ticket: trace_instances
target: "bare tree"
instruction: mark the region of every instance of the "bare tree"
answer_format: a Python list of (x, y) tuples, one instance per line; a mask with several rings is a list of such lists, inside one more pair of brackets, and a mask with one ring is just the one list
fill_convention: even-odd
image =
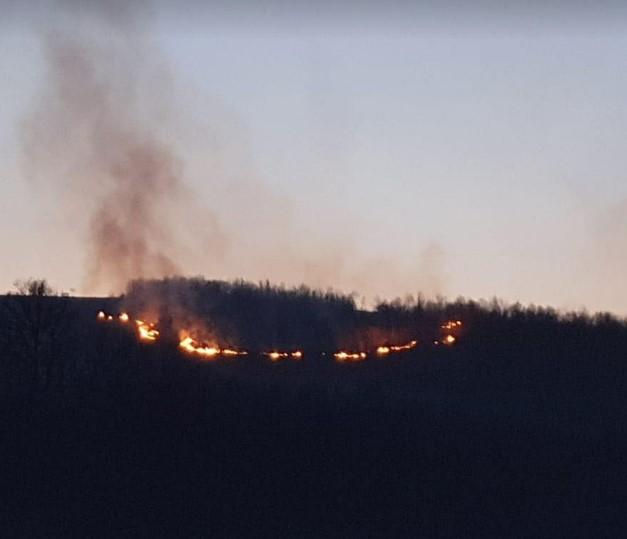
[(62, 333), (67, 324), (68, 301), (66, 297), (57, 293), (45, 279), (31, 278), (14, 282), (15, 291), (7, 295), (0, 304), (6, 327), (2, 333), (2, 346), (7, 353), (3, 355), (13, 360), (13, 364), (8, 370), (12, 372), (13, 378), (38, 388), (47, 388), (60, 381), (62, 371), (60, 358)]

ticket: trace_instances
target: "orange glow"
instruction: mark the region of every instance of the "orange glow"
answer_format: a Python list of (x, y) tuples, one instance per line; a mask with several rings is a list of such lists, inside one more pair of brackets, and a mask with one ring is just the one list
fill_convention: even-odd
[(159, 335), (159, 331), (155, 329), (154, 324), (152, 323), (147, 323), (141, 320), (136, 320), (135, 322), (137, 327), (138, 333), (140, 340), (151, 342), (156, 341)]
[(415, 339), (409, 342), (409, 343), (401, 345), (389, 345), (380, 346), (376, 349), (376, 353), (381, 356), (389, 355), (391, 353), (396, 352), (400, 352), (410, 350), (416, 347), (418, 343)]
[(221, 350), (219, 348), (211, 346), (199, 346), (197, 342), (191, 337), (187, 336), (179, 342), (179, 347), (188, 352), (191, 353), (197, 354), (204, 357), (214, 357), (220, 354)]
[(268, 352), (263, 355), (265, 355), (270, 358), (270, 360), (274, 362), (288, 357), (289, 354), (285, 352), (271, 351), (273, 352)]
[(391, 346), (390, 349), (393, 352), (397, 352), (409, 350), (414, 348), (417, 346), (417, 342), (418, 341), (414, 340), (406, 344), (402, 345)]
[(229, 357), (248, 355), (248, 351), (243, 351), (232, 349), (222, 349), (216, 346), (210, 346), (208, 345), (202, 346), (190, 336), (182, 337), (179, 343), (179, 348), (191, 354), (195, 354), (207, 358), (214, 358), (220, 355)]
[(248, 355), (248, 351), (244, 351), (229, 349), (222, 349), (222, 355), (227, 356), (239, 356)]
[(303, 355), (303, 352), (299, 350), (291, 351), (292, 352), (278, 351), (275, 350), (270, 352), (264, 352), (263, 355), (267, 356), (273, 363), (280, 360), (289, 358), (297, 360), (302, 359)]
[(461, 321), (460, 320), (457, 320), (453, 321), (448, 321), (441, 325), (441, 328), (447, 330), (454, 330), (462, 326), (463, 325)]
[(334, 354), (334, 356), (338, 362), (352, 362), (361, 361), (367, 358), (367, 354), (364, 352), (352, 352), (340, 351)]
[[(188, 334), (186, 330), (180, 333), (179, 348), (190, 354), (195, 354), (207, 358), (214, 358), (218, 356), (229, 357), (245, 356), (250, 352), (233, 348), (221, 348), (216, 345), (201, 344)], [(432, 341), (434, 346), (443, 345), (451, 346), (456, 343), (459, 335), (456, 331), (463, 325), (462, 320), (449, 320), (440, 326), (443, 334), (441, 339)], [(158, 340), (160, 333), (155, 323), (134, 319), (139, 340), (150, 343)], [(386, 344), (378, 346), (375, 350), (376, 355), (383, 357), (395, 353), (403, 352), (415, 348), (418, 344), (418, 340), (412, 340), (405, 344)], [(303, 351), (298, 349), (287, 351), (274, 350), (261, 353), (274, 362), (285, 359), (301, 360), (304, 356)], [(332, 355), (339, 362), (356, 362), (364, 360), (368, 357), (368, 352), (353, 352), (340, 350)], [(100, 321), (112, 321), (117, 320), (122, 323), (128, 323), (131, 319), (128, 313), (123, 312), (116, 316), (108, 314), (100, 309), (95, 317)]]

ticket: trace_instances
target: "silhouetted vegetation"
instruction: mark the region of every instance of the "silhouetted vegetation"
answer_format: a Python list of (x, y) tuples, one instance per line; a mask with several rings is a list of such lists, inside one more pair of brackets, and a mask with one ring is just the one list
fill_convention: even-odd
[[(45, 282), (27, 284), (18, 294), (0, 297), (0, 351), (2, 359), (2, 457), (5, 492), (0, 521), (3, 537), (603, 537), (622, 537), (626, 523), (627, 323), (609, 314), (559, 313), (551, 308), (508, 306), (499, 301), (405, 299), (380, 304), (372, 311), (359, 311), (352, 297), (309, 289), (185, 279), (133, 282), (124, 298), (71, 298), (54, 295)], [(309, 351), (301, 362), (272, 363), (258, 356), (204, 362), (190, 359), (166, 339), (153, 344), (141, 344), (130, 330), (97, 322), (94, 315), (101, 308), (111, 312), (152, 310), (163, 321), (183, 315), (204, 321), (229, 339), (255, 350), (268, 345), (301, 345)], [(420, 335), (425, 345), (386, 360), (375, 358), (356, 364), (339, 364), (318, 353), (344, 343), (412, 332)], [(465, 322), (458, 345), (448, 348), (427, 345), (434, 331), (448, 318)]]

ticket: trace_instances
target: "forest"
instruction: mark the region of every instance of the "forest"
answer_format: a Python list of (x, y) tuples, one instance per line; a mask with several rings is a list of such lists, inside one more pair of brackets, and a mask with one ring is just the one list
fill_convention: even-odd
[[(0, 297), (0, 379), (3, 498), (0, 525), (3, 537), (614, 537), (624, 535), (627, 492), (627, 403), (626, 390), (627, 321), (609, 314), (565, 313), (547, 307), (508, 305), (501, 301), (412, 297), (379, 303), (369, 310), (358, 307), (355, 296), (307, 288), (185, 278), (132, 281), (123, 296), (104, 298), (73, 297), (55, 292), (45, 280), (30, 279), (17, 284), (15, 292)], [(207, 359), (182, 350), (177, 340), (183, 329), (199, 341), (249, 351), (241, 357)], [(151, 320), (159, 330), (159, 340), (144, 343), (130, 326), (97, 320), (99, 311)], [(299, 360), (270, 361), (267, 350), (302, 350)], [(364, 351), (364, 361), (337, 361), (336, 350)], [(417, 345), (382, 357), (376, 349), (410, 341)], [(455, 333), (454, 343), (444, 347), (443, 336)], [(458, 329), (450, 330), (449, 321), (460, 321)]]

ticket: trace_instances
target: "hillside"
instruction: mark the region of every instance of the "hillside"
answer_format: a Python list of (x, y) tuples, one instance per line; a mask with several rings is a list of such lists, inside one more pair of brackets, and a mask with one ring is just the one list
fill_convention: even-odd
[[(361, 311), (350, 297), (304, 289), (289, 290), (268, 285), (181, 279), (133, 283), (124, 297), (107, 299), (34, 296), (0, 297), (3, 469), (7, 491), (0, 522), (5, 537), (329, 537), (618, 537), (624, 528), (627, 433), (626, 323), (608, 315), (559, 314), (551, 309), (507, 307), (498, 302), (412, 300), (382, 304), (372, 311)], [(185, 352), (166, 333), (192, 321), (198, 339), (217, 339), (250, 352), (247, 356), (208, 359)], [(130, 327), (98, 321), (97, 312), (152, 314), (163, 339), (144, 343)], [(452, 347), (433, 344), (448, 319), (464, 323)], [(372, 346), (415, 337), (418, 345), (396, 354), (377, 355)], [(304, 355), (298, 360), (273, 361), (263, 353), (268, 348), (297, 347)], [(340, 346), (369, 351), (364, 361), (337, 361), (332, 354)]]

